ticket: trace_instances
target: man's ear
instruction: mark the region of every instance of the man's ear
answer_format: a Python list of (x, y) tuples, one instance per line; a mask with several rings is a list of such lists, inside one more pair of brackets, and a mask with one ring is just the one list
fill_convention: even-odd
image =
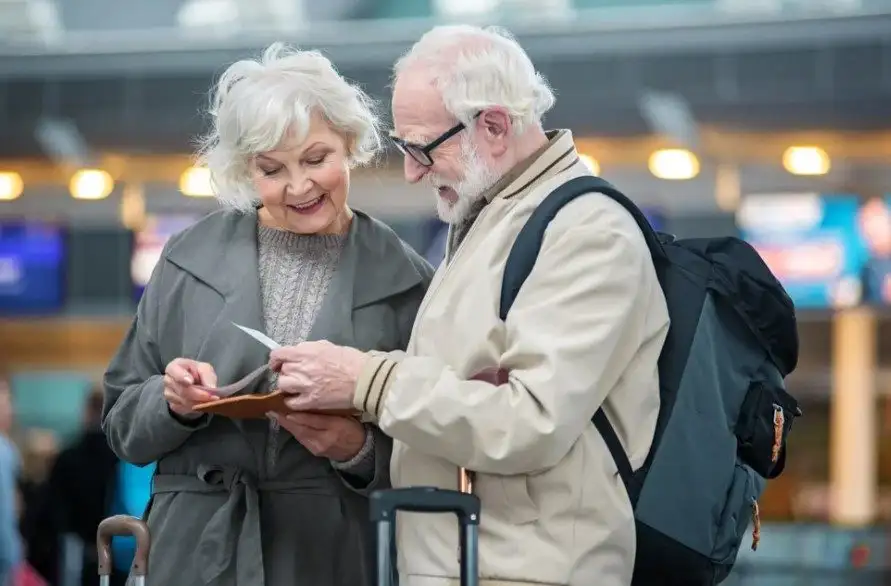
[(477, 130), (481, 138), (489, 144), (493, 156), (498, 156), (507, 150), (508, 143), (513, 134), (513, 129), (512, 120), (506, 109), (501, 107), (494, 107), (487, 109), (481, 113), (477, 121)]

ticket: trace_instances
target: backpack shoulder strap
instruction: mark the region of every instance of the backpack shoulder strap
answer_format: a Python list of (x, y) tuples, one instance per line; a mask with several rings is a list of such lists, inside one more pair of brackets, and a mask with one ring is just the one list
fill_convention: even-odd
[(538, 206), (520, 231), (509, 253), (503, 276), (499, 310), (500, 319), (505, 320), (513, 303), (523, 284), (531, 272), (541, 248), (545, 232), (549, 224), (563, 207), (580, 196), (591, 193), (598, 193), (604, 195), (617, 202), (631, 214), (642, 231), (652, 256), (660, 259), (665, 253), (659, 238), (640, 209), (626, 196), (606, 181), (598, 177), (590, 176), (581, 176), (564, 183), (547, 196)]
[[(541, 248), (544, 234), (549, 224), (564, 206), (578, 197), (590, 193), (599, 193), (617, 202), (632, 215), (644, 236), (652, 257), (656, 259), (664, 258), (665, 252), (657, 235), (641, 210), (626, 196), (605, 180), (592, 176), (583, 176), (571, 180), (558, 187), (541, 202), (520, 231), (509, 253), (503, 276), (499, 310), (500, 319), (505, 320), (512, 305), (524, 282), (531, 272)], [(631, 464), (612, 425), (601, 407), (592, 417), (592, 421), (605, 443), (613, 458), (633, 505), (635, 505), (640, 492)]]

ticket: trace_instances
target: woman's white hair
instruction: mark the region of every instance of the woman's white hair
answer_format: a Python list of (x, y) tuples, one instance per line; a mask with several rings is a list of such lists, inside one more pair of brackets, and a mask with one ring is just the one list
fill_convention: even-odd
[(297, 50), (276, 42), (266, 49), (259, 60), (241, 60), (228, 67), (214, 87), (209, 112), (212, 128), (199, 144), (199, 160), (209, 168), (216, 196), (222, 204), (244, 211), (252, 209), (257, 197), (251, 184), (250, 163), (254, 155), (280, 147), (286, 139), (295, 139), (299, 144), (305, 140), (313, 113), (321, 114), (347, 142), (349, 162), (352, 166), (369, 163), (382, 146), (378, 120), (372, 100), (358, 87), (347, 82), (335, 69), (331, 62), (319, 52)]
[(420, 65), (440, 93), (447, 110), (459, 120), (469, 125), (475, 115), (487, 107), (500, 106), (506, 108), (513, 120), (518, 134), (531, 125), (540, 125), (542, 117), (555, 104), (555, 96), (544, 77), (537, 71), (526, 53), (509, 32), (497, 27), (482, 28), (469, 25), (446, 25), (436, 27), (425, 34), (394, 66), (394, 76), (398, 79), (401, 74)]

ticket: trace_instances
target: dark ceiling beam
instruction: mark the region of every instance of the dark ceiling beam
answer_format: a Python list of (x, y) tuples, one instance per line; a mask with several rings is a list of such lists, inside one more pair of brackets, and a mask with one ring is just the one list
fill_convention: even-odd
[[(671, 91), (686, 98), (699, 122), (717, 128), (757, 131), (818, 129), (875, 130), (891, 126), (891, 21), (885, 35), (829, 44), (832, 34), (812, 37), (809, 44), (780, 48), (752, 44), (738, 50), (708, 48), (678, 52), (614, 54), (533, 58), (557, 91), (557, 106), (545, 119), (548, 126), (573, 128), (578, 136), (630, 136), (650, 133), (635, 104), (643, 90)], [(182, 71), (106, 70), (89, 74), (44, 77), (33, 72), (29, 78), (0, 79), (0, 153), (1, 157), (36, 156), (41, 152), (32, 132), (41, 115), (73, 119), (90, 144), (98, 149), (116, 152), (189, 152), (196, 136), (204, 130), (203, 112), (213, 77), (226, 63), (221, 61), (212, 69), (186, 73)], [(384, 103), (388, 102), (389, 62), (365, 65), (348, 62), (338, 64), (342, 72)]]
[[(67, 77), (100, 75), (211, 74), (230, 62), (256, 52), (275, 39), (324, 50), (340, 66), (388, 66), (435, 22), (430, 20), (395, 19), (387, 21), (352, 21), (314, 24), (301, 30), (246, 34), (230, 40), (191, 37), (179, 30), (118, 31), (69, 33), (60, 44), (49, 46), (41, 44), (0, 45), (0, 78)], [(848, 16), (778, 17), (733, 17), (696, 7), (668, 7), (614, 11), (592, 10), (568, 20), (541, 20), (507, 24), (535, 60), (560, 60), (610, 56), (661, 55), (675, 53), (740, 51), (822, 46), (869, 41), (891, 44), (891, 8)]]

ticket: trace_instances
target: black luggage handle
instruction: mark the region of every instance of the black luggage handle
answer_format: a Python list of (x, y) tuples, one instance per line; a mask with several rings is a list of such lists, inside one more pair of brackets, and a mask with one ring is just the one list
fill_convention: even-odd
[(481, 507), (479, 498), (472, 494), (432, 487), (410, 487), (375, 491), (370, 496), (370, 515), (372, 522), (377, 525), (377, 586), (390, 586), (393, 582), (394, 567), (392, 556), (395, 518), (398, 511), (422, 513), (454, 513), (458, 518), (460, 529), (460, 558), (461, 586), (471, 586), (478, 583), (478, 529)]
[(432, 487), (412, 487), (405, 488), (382, 490), (373, 492), (370, 498), (370, 509), (371, 519), (374, 523), (391, 520), (397, 511), (428, 513), (452, 513), (457, 515), (461, 524), (478, 525), (481, 507), (479, 499), (475, 495)]

